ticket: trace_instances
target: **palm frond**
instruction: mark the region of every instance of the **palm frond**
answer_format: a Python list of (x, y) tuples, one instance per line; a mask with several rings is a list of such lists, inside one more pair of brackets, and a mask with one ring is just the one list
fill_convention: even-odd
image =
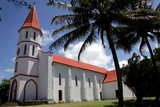
[(69, 14), (65, 15), (62, 15), (56, 16), (52, 19), (51, 23), (54, 24), (52, 23), (59, 24), (64, 24), (65, 22), (69, 23), (73, 23), (72, 22), (75, 17), (75, 15), (73, 14)]
[(92, 43), (96, 41), (96, 36), (94, 30), (92, 30), (86, 39), (81, 47), (79, 52), (78, 55), (78, 60), (80, 60), (80, 56), (83, 51), (84, 51), (87, 46), (92, 44)]
[(91, 24), (86, 24), (88, 25), (82, 26), (80, 27), (73, 31), (75, 32), (71, 32), (74, 34), (72, 34), (73, 36), (69, 39), (67, 40), (64, 46), (64, 50), (66, 50), (68, 48), (69, 44), (70, 44), (76, 41), (77, 40), (79, 40), (85, 37), (88, 33), (90, 29)]
[(159, 3), (155, 10), (156, 12), (160, 12), (160, 3)]
[(69, 24), (62, 26), (54, 31), (52, 33), (53, 36), (64, 31), (71, 30), (69, 29), (74, 29), (75, 28), (75, 24), (73, 23), (71, 24)]
[(106, 47), (104, 41), (104, 30), (102, 28), (101, 31), (100, 35), (102, 44), (104, 48)]
[(145, 38), (142, 38), (139, 49), (141, 55), (143, 56), (143, 49), (146, 44)]
[(66, 9), (71, 10), (72, 6), (69, 2), (65, 1), (60, 1), (62, 0), (57, 1), (53, 0), (49, 0), (47, 4), (48, 6), (52, 6), (57, 7), (62, 9)]
[(84, 32), (81, 31), (85, 31), (88, 27), (90, 25), (85, 25), (87, 26), (82, 26), (71, 31), (63, 35), (58, 39), (51, 44), (49, 48), (51, 51), (53, 47), (62, 46), (66, 43), (67, 43), (68, 40), (74, 36), (78, 34), (80, 36), (84, 35)]
[(158, 32), (152, 32), (155, 36), (156, 34), (156, 38), (157, 40), (159, 46), (160, 44), (160, 32), (156, 31)]

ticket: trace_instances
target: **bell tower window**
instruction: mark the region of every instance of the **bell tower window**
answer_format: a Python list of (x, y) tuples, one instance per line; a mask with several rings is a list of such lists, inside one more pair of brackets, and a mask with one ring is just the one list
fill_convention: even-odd
[(33, 39), (36, 40), (36, 32), (34, 32), (34, 34)]
[(16, 62), (15, 67), (15, 72), (17, 72), (18, 62)]
[(18, 56), (20, 52), (20, 48), (18, 48), (17, 50), (17, 54)]
[(26, 40), (28, 37), (28, 31), (26, 31)]
[(25, 45), (24, 48), (24, 55), (26, 55), (27, 45)]
[(33, 46), (32, 49), (32, 56), (34, 56), (35, 46)]

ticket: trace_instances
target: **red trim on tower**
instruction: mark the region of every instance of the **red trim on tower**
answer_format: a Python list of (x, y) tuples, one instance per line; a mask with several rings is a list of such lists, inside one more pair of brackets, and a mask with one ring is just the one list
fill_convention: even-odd
[(39, 24), (37, 15), (35, 7), (33, 7), (29, 13), (24, 23), (20, 29), (19, 28), (19, 33), (22, 28), (26, 28), (31, 27), (36, 29), (40, 31), (40, 32), (42, 36), (42, 30), (41, 32), (40, 25)]
[(30, 42), (36, 44), (41, 48), (41, 45), (39, 43), (32, 41), (22, 41), (17, 44), (18, 45), (21, 43), (26, 42)]
[(20, 58), (29, 58), (38, 60), (40, 59), (28, 56), (20, 56), (15, 59), (16, 60)]
[(106, 74), (107, 72), (107, 70), (103, 68), (92, 65), (78, 61), (77, 61), (70, 59), (60, 56), (53, 54), (52, 59), (53, 57), (53, 62), (56, 62), (62, 64), (71, 66), (84, 69), (92, 71), (99, 73)]
[(16, 98), (14, 98), (16, 102), (17, 90), (17, 80), (15, 78), (12, 83), (11, 89), (10, 92), (10, 101), (12, 101), (12, 96), (13, 98), (12, 93), (13, 95), (12, 91), (13, 93), (13, 88), (14, 84), (16, 84), (15, 89), (15, 96), (14, 97)]
[(38, 78), (38, 76), (34, 75), (21, 74), (17, 74), (19, 75), (16, 75), (10, 79), (13, 79), (19, 76), (25, 76), (30, 77), (34, 77)]
[(28, 82), (33, 81), (35, 83), (36, 89), (36, 99), (34, 100), (37, 100), (38, 90), (38, 86), (36, 82), (32, 79), (28, 80), (25, 84), (24, 88), (24, 92), (23, 101), (25, 101), (26, 90), (26, 86)]

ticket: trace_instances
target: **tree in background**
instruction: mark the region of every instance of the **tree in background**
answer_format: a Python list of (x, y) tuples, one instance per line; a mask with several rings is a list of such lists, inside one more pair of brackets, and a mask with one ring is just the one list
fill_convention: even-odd
[[(143, 0), (139, 3), (143, 6), (139, 6), (139, 8), (135, 8), (135, 10), (132, 10), (126, 13), (125, 14), (124, 16), (126, 20), (128, 19), (128, 21), (124, 22), (125, 24), (126, 25), (116, 27), (115, 30), (116, 34), (115, 39), (116, 47), (119, 48), (124, 49), (122, 50), (130, 52), (133, 48), (133, 46), (137, 45), (137, 43), (140, 43), (140, 45), (139, 49), (141, 54), (143, 55), (143, 49), (146, 45), (147, 46), (150, 54), (153, 65), (153, 69), (152, 72), (154, 72), (155, 81), (156, 85), (155, 90), (157, 92), (156, 97), (157, 102), (159, 99), (160, 81), (156, 63), (152, 49), (150, 43), (150, 41), (155, 41), (157, 38), (159, 44), (160, 42), (160, 31), (159, 33), (160, 27), (160, 14), (159, 10), (160, 6), (158, 6), (154, 11), (150, 6), (146, 5), (148, 4), (147, 0), (146, 3)], [(125, 20), (121, 20), (123, 21)]]
[(123, 80), (124, 84), (128, 86), (131, 91), (134, 92), (135, 95), (137, 99), (137, 107), (143, 107), (142, 102), (143, 97), (144, 97), (150, 94), (152, 89), (154, 89), (152, 80), (154, 79), (153, 76), (152, 69), (152, 65), (151, 60), (146, 57), (145, 56), (143, 60), (140, 60), (140, 56), (138, 56), (138, 55), (134, 53), (131, 58), (128, 59), (128, 65), (123, 67), (121, 70), (122, 70), (123, 74)]
[(2, 103), (9, 101), (8, 100), (9, 93), (10, 81), (9, 79), (5, 79), (1, 81), (3, 82), (0, 84), (0, 98)]

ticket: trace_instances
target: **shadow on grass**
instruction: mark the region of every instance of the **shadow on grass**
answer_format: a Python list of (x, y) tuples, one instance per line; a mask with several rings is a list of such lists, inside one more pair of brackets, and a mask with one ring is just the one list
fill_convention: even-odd
[[(159, 104), (160, 106), (160, 102), (157, 103), (156, 101), (152, 100), (143, 100), (142, 103), (141, 107), (160, 107)], [(126, 100), (128, 101), (124, 101), (124, 107), (138, 107), (136, 105), (136, 101), (134, 100)], [(112, 105), (106, 105), (103, 107), (117, 107), (118, 103), (116, 102), (112, 102)]]
[[(127, 100), (129, 101), (124, 101), (124, 107), (136, 107), (135, 102), (135, 100)], [(112, 105), (106, 105), (103, 107), (117, 107), (118, 106), (118, 102), (112, 102)]]

